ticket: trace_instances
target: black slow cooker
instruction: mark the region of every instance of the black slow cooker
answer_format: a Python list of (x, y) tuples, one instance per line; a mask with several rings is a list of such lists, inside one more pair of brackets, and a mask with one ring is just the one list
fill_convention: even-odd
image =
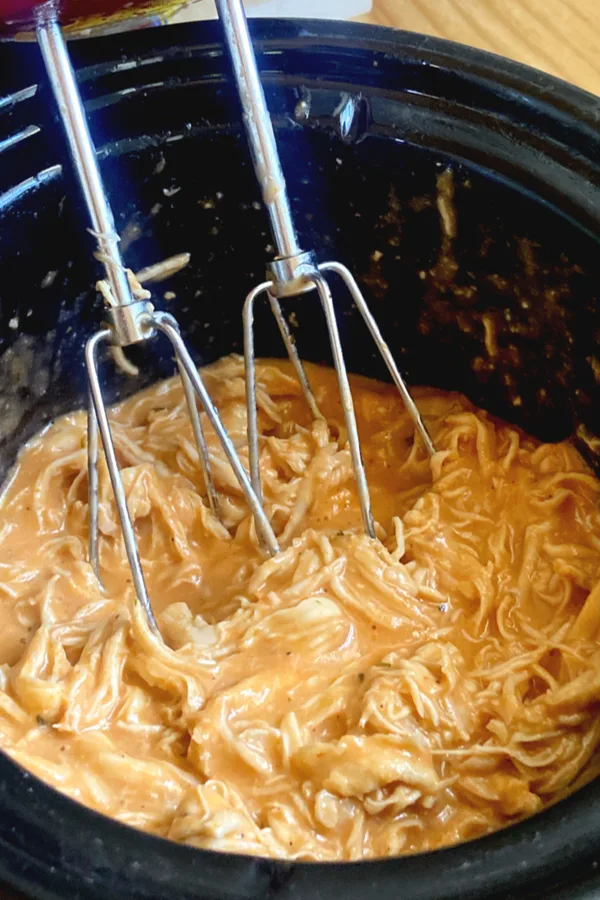
[[(592, 464), (598, 466), (600, 392), (595, 374), (600, 340), (600, 100), (544, 74), (466, 47), (418, 35), (349, 24), (262, 20), (252, 27), (303, 246), (351, 266), (408, 381), (461, 390), (473, 401), (547, 441), (573, 436)], [(264, 262), (273, 255), (267, 221), (261, 207), (217, 24), (164, 28), (73, 44), (73, 55), (122, 238), (126, 262), (134, 269), (187, 250), (192, 263), (153, 290), (156, 304), (174, 312), (200, 363), (241, 348), (241, 307), (247, 291), (264, 277)], [(529, 820), (461, 846), (406, 858), (336, 865), (280, 862), (201, 851), (151, 837), (80, 807), (0, 755), (0, 877), (6, 898), (118, 900), (284, 900), (460, 900), (589, 899), (600, 896), (600, 780)], [(18, 446), (55, 415), (84, 403), (83, 343), (101, 319), (101, 307), (92, 286), (97, 276), (86, 220), (35, 45), (0, 46), (0, 470), (6, 476)], [(341, 294), (336, 307), (349, 369), (381, 378), (387, 375), (359, 318)], [(140, 377), (119, 376), (105, 365), (106, 393), (113, 400), (173, 370), (171, 355), (159, 339), (151, 348), (136, 351)], [(328, 343), (315, 298), (306, 295), (286, 307), (297, 315), (296, 337), (303, 357), (329, 362)], [(443, 232), (438, 205), (439, 177), (450, 168), (456, 225), (453, 239)], [(258, 353), (282, 356), (276, 327), (267, 314), (257, 313)], [(499, 349), (492, 362), (484, 349), (484, 316), (493, 318)]]

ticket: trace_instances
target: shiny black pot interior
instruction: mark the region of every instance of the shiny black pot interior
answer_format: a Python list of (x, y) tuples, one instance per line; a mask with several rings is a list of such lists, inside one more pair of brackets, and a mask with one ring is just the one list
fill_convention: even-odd
[[(595, 466), (594, 437), (600, 435), (597, 371), (600, 216), (600, 100), (540, 73), (467, 48), (424, 37), (348, 24), (260, 21), (254, 26), (264, 80), (304, 247), (351, 265), (409, 382), (462, 390), (477, 403), (548, 441), (575, 435)], [(252, 172), (217, 24), (168, 28), (75, 44), (72, 49), (128, 263), (134, 270), (176, 253), (191, 252), (191, 265), (153, 290), (156, 304), (175, 313), (199, 363), (241, 348), (241, 305), (248, 290), (264, 278), (264, 263), (272, 254), (271, 240)], [(106, 820), (60, 796), (0, 757), (0, 878), (10, 887), (34, 898), (201, 898), (205, 900), (321, 900), (340, 893), (346, 900), (595, 897), (596, 837), (600, 821), (600, 785), (595, 783), (532, 820), (461, 847), (405, 859), (337, 866), (280, 863), (208, 853), (169, 844)], [(85, 395), (83, 345), (102, 317), (93, 284), (100, 271), (91, 258), (93, 245), (35, 46), (0, 46), (0, 447), (0, 470), (7, 473), (18, 445), (57, 413), (82, 405)], [(337, 295), (338, 317), (350, 370), (384, 378), (384, 370), (345, 295)], [(142, 370), (138, 380), (117, 376), (105, 365), (107, 395), (114, 399), (174, 370), (169, 349), (159, 341), (133, 353)], [(306, 296), (285, 306), (297, 316), (296, 338), (303, 356), (320, 362), (331, 359), (316, 300)], [(456, 235), (444, 238), (436, 192), (437, 179), (449, 166), (453, 171)], [(264, 313), (257, 314), (260, 354), (282, 355), (275, 327)], [(491, 358), (484, 340), (486, 318), (496, 331), (499, 353)]]

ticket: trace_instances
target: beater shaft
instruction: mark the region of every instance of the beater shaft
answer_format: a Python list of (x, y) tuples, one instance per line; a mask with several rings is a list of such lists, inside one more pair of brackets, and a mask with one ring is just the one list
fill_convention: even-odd
[(217, 11), (223, 28), (233, 67), (235, 79), (242, 107), (242, 112), (256, 174), (270, 219), (274, 239), (280, 256), (292, 257), (302, 252), (297, 240), (283, 173), (273, 130), (266, 104), (245, 15), (241, 0), (216, 0)]
[(100, 253), (105, 266), (107, 279), (114, 297), (119, 305), (125, 305), (132, 302), (131, 293), (118, 248), (119, 237), (116, 232), (113, 215), (106, 196), (84, 110), (66, 46), (59, 24), (52, 13), (40, 20), (37, 29), (37, 38), (60, 115), (72, 153), (72, 157), (87, 206), (93, 232), (97, 240)]

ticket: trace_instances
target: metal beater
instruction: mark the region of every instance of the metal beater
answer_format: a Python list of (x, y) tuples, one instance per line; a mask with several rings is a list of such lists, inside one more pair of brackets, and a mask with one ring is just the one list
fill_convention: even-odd
[(98, 548), (98, 431), (101, 439), (115, 499), (135, 591), (153, 630), (158, 631), (145, 583), (134, 531), (130, 516), (98, 373), (98, 348), (106, 342), (121, 348), (152, 339), (158, 333), (165, 335), (172, 345), (182, 381), (210, 506), (218, 515), (218, 499), (211, 473), (209, 456), (196, 403), (197, 396), (217, 435), (253, 514), (261, 541), (272, 555), (278, 552), (277, 541), (259, 500), (180, 334), (177, 322), (171, 315), (155, 310), (148, 300), (134, 298), (119, 249), (119, 237), (115, 230), (113, 215), (106, 196), (84, 110), (66, 45), (52, 5), (38, 9), (37, 37), (91, 221), (91, 230), (97, 240), (99, 258), (104, 264), (110, 300), (106, 310), (107, 326), (90, 337), (86, 344), (85, 359), (89, 379), (88, 438), (89, 556), (97, 577), (101, 581)]
[(245, 367), (250, 471), (253, 488), (262, 503), (259, 461), (254, 353), (253, 320), (254, 303), (261, 294), (266, 294), (310, 410), (315, 418), (321, 415), (279, 302), (316, 289), (324, 312), (337, 376), (364, 527), (370, 537), (375, 538), (375, 530), (353, 403), (327, 273), (335, 273), (347, 288), (381, 355), (428, 453), (433, 455), (435, 448), (416, 406), (401, 376), (388, 346), (384, 340), (355, 279), (347, 267), (337, 262), (318, 263), (314, 252), (303, 252), (297, 239), (280, 160), (241, 0), (215, 0), (230, 55), (255, 171), (270, 219), (273, 236), (278, 255), (268, 267), (267, 280), (254, 288), (247, 297), (243, 309)]
[(100, 581), (98, 545), (98, 434), (102, 442), (136, 594), (154, 631), (158, 632), (146, 586), (98, 374), (98, 349), (103, 342), (121, 348), (153, 339), (160, 332), (171, 342), (182, 381), (210, 506), (218, 516), (218, 498), (210, 470), (210, 461), (196, 402), (198, 398), (219, 439), (253, 515), (260, 542), (272, 556), (279, 551), (277, 540), (262, 506), (254, 360), (253, 307), (258, 296), (266, 294), (313, 417), (322, 417), (278, 301), (316, 289), (324, 312), (338, 380), (365, 530), (374, 539), (375, 531), (354, 409), (327, 273), (338, 274), (362, 316), (380, 352), (429, 455), (436, 451), (416, 406), (356, 282), (349, 270), (338, 262), (317, 263), (315, 253), (302, 251), (297, 241), (287, 191), (241, 0), (217, 0), (217, 7), (232, 62), (254, 166), (269, 216), (278, 255), (268, 268), (268, 280), (254, 288), (247, 297), (243, 311), (250, 480), (234, 448), (180, 334), (178, 324), (170, 314), (156, 311), (148, 300), (135, 298), (119, 250), (119, 239), (103, 185), (82, 102), (66, 46), (51, 3), (39, 8), (37, 37), (65, 131), (98, 246), (98, 257), (104, 264), (108, 287), (107, 326), (90, 337), (86, 345), (85, 357), (89, 380), (88, 431), (89, 556)]

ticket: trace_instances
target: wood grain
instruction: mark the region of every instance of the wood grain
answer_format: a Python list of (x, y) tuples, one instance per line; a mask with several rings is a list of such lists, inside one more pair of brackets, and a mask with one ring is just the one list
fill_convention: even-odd
[(361, 17), (362, 21), (425, 33), (470, 45), (506, 56), (545, 71), (575, 84), (600, 96), (600, 0), (373, 0), (372, 14)]

